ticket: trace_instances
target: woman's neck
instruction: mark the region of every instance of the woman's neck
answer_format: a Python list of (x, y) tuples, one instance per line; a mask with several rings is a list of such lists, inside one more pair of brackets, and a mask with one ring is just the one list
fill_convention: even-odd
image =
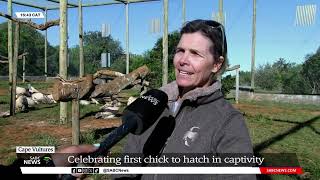
[(179, 97), (177, 98), (181, 99), (185, 94), (194, 89), (196, 88), (185, 88), (179, 87)]

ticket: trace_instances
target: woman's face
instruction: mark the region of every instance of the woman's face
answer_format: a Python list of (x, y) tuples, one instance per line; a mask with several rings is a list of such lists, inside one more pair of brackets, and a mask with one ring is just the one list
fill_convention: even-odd
[(207, 37), (203, 36), (199, 31), (194, 33), (187, 33), (183, 34), (177, 46), (176, 52), (174, 58), (175, 73), (176, 77), (176, 81), (179, 87), (185, 88), (189, 90), (193, 89), (197, 87), (205, 87), (209, 86), (212, 81), (212, 72), (217, 72), (219, 67), (214, 63), (214, 58), (210, 51), (210, 49), (213, 45), (211, 41)]

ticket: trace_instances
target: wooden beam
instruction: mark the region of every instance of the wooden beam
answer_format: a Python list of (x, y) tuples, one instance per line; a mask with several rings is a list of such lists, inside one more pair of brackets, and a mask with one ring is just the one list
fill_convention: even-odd
[[(26, 52), (24, 53), (19, 55), (18, 58), (18, 59), (22, 59), (24, 57), (22, 56), (28, 55), (28, 52)], [(0, 55), (0, 58), (3, 60), (8, 60), (8, 57), (7, 57)]]
[[(79, 6), (76, 4), (71, 3), (67, 3), (68, 6), (77, 7)], [(53, 2), (59, 4), (59, 1), (57, 0), (48, 0), (46, 1)]]
[[(119, 1), (115, 1), (113, 2), (108, 2), (100, 3), (86, 4), (82, 4), (82, 7), (87, 7), (102, 6), (110, 5), (119, 4), (125, 4), (126, 2)], [(135, 3), (146, 2), (159, 1), (161, 0), (128, 0), (128, 3)], [(48, 10), (51, 10), (60, 9), (57, 7), (53, 8), (48, 8)], [(70, 8), (76, 8), (74, 7), (67, 7)]]
[(23, 83), (25, 83), (25, 56), (23, 56)]
[[(12, 44), (13, 44), (12, 25), (12, 20), (8, 19), (8, 40), (7, 42), (8, 46), (7, 50), (8, 48), (8, 53), (9, 69), (9, 83), (12, 83), (12, 60), (13, 54), (12, 47), (13, 49)], [(7, 11), (10, 16), (12, 15), (12, 0), (9, 0), (7, 6)]]
[(236, 104), (240, 103), (239, 102), (239, 68), (237, 68), (236, 71), (236, 92), (235, 96)]
[(129, 4), (125, 4), (126, 10), (126, 74), (129, 74), (129, 65), (130, 67), (129, 63), (130, 65), (129, 58)]
[(256, 39), (256, 0), (253, 0), (253, 8), (252, 25), (252, 41), (251, 58), (251, 88), (254, 89), (255, 89), (255, 55)]
[(22, 20), (15, 18), (14, 19), (11, 15), (2, 13), (3, 12), (0, 12), (0, 16), (4, 17), (12, 21), (22, 23), (20, 24), (25, 24), (33, 28), (40, 30), (44, 30), (49, 29), (47, 28), (54, 26), (58, 26), (59, 24), (60, 19), (59, 21), (59, 19), (46, 22), (45, 24), (37, 24), (33, 22), (30, 20)]
[[(13, 98), (13, 88), (12, 84), (13, 70), (13, 49), (12, 45), (13, 43), (12, 20), (9, 19), (8, 22), (8, 53), (9, 71), (9, 76), (10, 94), (10, 115), (13, 115), (15, 111), (15, 98), (13, 102), (12, 100), (16, 97), (14, 96)], [(9, 15), (11, 16), (12, 14), (12, 0), (9, 0), (7, 6), (7, 10)]]
[[(59, 59), (59, 74), (62, 78), (67, 79), (67, 57), (68, 53), (67, 40), (68, 35), (67, 28), (67, 0), (60, 0), (60, 40)], [(67, 103), (65, 102), (60, 102), (60, 123), (63, 124), (67, 123)]]
[(163, 34), (162, 45), (163, 49), (162, 52), (163, 56), (162, 63), (162, 86), (166, 85), (168, 82), (168, 0), (163, 0)]
[(19, 22), (15, 22), (15, 26), (14, 43), (14, 52), (13, 56), (12, 71), (12, 80), (11, 97), (11, 102), (10, 115), (15, 115), (16, 98), (16, 94), (17, 76), (17, 63), (18, 59), (19, 43), (19, 33), (20, 29)]
[[(48, 41), (47, 34), (47, 30), (45, 30), (45, 42), (44, 47), (45, 45), (44, 50), (44, 55), (45, 65), (44, 70), (45, 68), (45, 76), (47, 81), (47, 69), (48, 71), (47, 67), (48, 69), (47, 58), (47, 54), (48, 56), (47, 49), (48, 45), (47, 44), (47, 39)], [(47, 8), (44, 13), (45, 13), (45, 23), (47, 23), (47, 12), (48, 14)]]
[(226, 71), (232, 71), (240, 68), (240, 65), (234, 65), (236, 66), (226, 68)]
[(83, 19), (82, 4), (82, 0), (78, 0), (79, 7), (78, 8), (78, 12), (79, 34), (79, 74), (80, 78), (84, 76), (84, 57), (83, 40)]
[(79, 145), (80, 141), (80, 123), (79, 116), (80, 118), (79, 104), (79, 100), (77, 99), (73, 99), (72, 102), (72, 144), (75, 145)]
[[(31, 4), (18, 2), (12, 1), (13, 4), (15, 4), (23, 6), (31, 7), (40, 9), (44, 10), (47, 8), (43, 7), (34, 5)], [(0, 0), (0, 1), (7, 2), (9, 1), (7, 0)]]
[(9, 61), (4, 60), (0, 60), (0, 63), (9, 63)]
[[(102, 6), (107, 5), (120, 4), (124, 4), (121, 2), (109, 2), (107, 3), (103, 3), (89, 4), (82, 4), (82, 7), (87, 7)], [(60, 8), (56, 7), (54, 8), (48, 8), (48, 10), (55, 10)], [(67, 7), (70, 8), (77, 8), (75, 7)]]

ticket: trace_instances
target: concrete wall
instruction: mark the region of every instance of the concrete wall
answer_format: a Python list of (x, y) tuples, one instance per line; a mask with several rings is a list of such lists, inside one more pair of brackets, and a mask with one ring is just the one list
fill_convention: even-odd
[[(44, 81), (46, 80), (45, 76), (25, 76), (26, 81)], [(0, 76), (0, 80), (3, 80), (8, 81), (8, 76)], [(22, 81), (22, 79), (18, 77), (17, 78), (18, 81)]]
[[(26, 81), (31, 81), (29, 82), (36, 81), (46, 81), (46, 77), (44, 76), (26, 76), (25, 79), (26, 77)], [(8, 81), (8, 76), (0, 76), (0, 80), (7, 81)], [(54, 80), (56, 78), (54, 77), (47, 77), (47, 81), (49, 82)], [(73, 80), (79, 78), (77, 77), (69, 77), (68, 81), (69, 80)], [(18, 77), (18, 81), (22, 81), (22, 79)]]
[[(287, 103), (304, 104), (313, 104), (320, 105), (320, 95), (299, 95), (279, 94), (271, 94), (259, 93), (255, 93), (244, 91), (240, 91), (239, 95), (240, 99), (240, 103), (241, 101), (241, 99), (246, 99), (251, 100), (262, 101), (266, 100), (268, 101), (283, 102)], [(231, 92), (234, 96), (235, 91), (233, 90)]]

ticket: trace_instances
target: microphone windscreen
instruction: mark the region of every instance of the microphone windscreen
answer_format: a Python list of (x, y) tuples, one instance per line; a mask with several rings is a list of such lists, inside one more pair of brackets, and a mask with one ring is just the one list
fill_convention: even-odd
[(128, 106), (125, 109), (122, 117), (123, 123), (127, 123), (130, 124), (135, 123), (136, 126), (130, 132), (137, 135), (141, 134), (151, 126), (157, 120), (164, 110), (167, 105), (168, 101), (168, 97), (166, 93), (160, 90), (155, 89), (151, 89), (144, 94), (133, 102)]

